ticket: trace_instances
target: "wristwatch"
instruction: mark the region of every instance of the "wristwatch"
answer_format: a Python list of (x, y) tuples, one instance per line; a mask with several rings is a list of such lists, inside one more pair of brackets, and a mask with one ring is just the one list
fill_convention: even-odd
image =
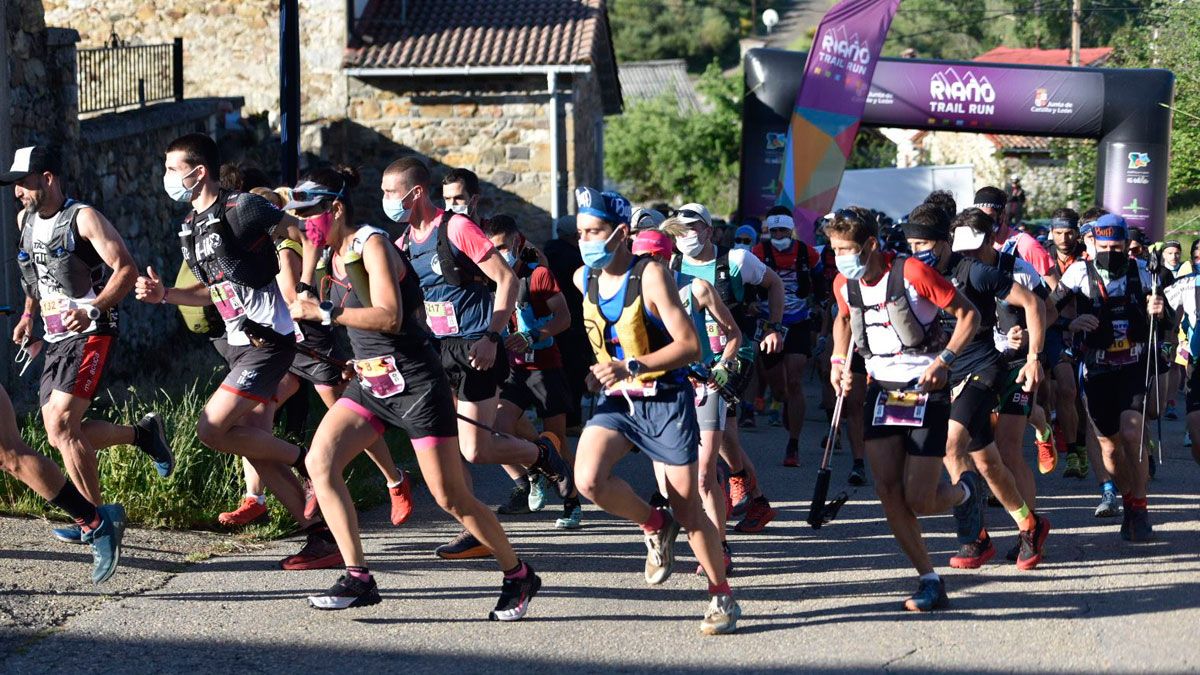
[(332, 324), (332, 314), (334, 307), (333, 303), (329, 300), (319, 303), (319, 312), (322, 324), (327, 326)]
[(87, 316), (91, 321), (95, 321), (99, 320), (102, 314), (101, 310), (100, 310), (94, 306), (88, 306), (87, 311)]
[(484, 335), (485, 338), (491, 341), (495, 344), (499, 344), (501, 340), (500, 334), (495, 331), (487, 331)]
[(954, 362), (956, 358), (956, 354), (949, 349), (945, 349), (940, 353), (938, 357), (945, 365), (950, 366)]
[(307, 293), (316, 298), (318, 294), (316, 288), (309, 284), (304, 282), (298, 282), (295, 286), (295, 292), (298, 294)]
[(775, 322), (773, 323), (766, 323), (764, 328), (768, 331), (779, 333), (783, 334), (784, 328), (784, 324), (781, 322)]
[(642, 364), (638, 361), (636, 359), (630, 358), (624, 364), (630, 375), (634, 377), (638, 376), (642, 368)]

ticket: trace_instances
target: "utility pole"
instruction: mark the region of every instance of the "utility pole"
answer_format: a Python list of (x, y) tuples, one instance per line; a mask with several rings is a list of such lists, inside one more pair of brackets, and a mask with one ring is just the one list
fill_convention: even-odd
[(300, 92), (299, 33), (298, 0), (280, 0), (280, 109), (281, 153), (281, 177), (284, 185), (294, 185), (298, 178), (300, 122)]
[(1071, 14), (1071, 40), (1070, 63), (1071, 67), (1080, 67), (1081, 27), (1082, 0), (1073, 0)]

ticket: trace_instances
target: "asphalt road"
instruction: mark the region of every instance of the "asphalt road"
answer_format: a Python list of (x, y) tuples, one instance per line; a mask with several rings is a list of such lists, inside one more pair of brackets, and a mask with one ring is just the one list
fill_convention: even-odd
[[(731, 535), (737, 569), (731, 580), (745, 612), (738, 635), (705, 638), (697, 630), (706, 603), (705, 585), (681, 536), (674, 576), (661, 587), (646, 587), (641, 574), (644, 552), (638, 529), (585, 506), (585, 528), (574, 533), (553, 530), (557, 502), (539, 514), (504, 521), (520, 553), (537, 568), (545, 583), (525, 622), (505, 625), (484, 620), (498, 593), (499, 575), (490, 561), (445, 562), (430, 552), (458, 531), (420, 489), (417, 512), (406, 526), (394, 530), (381, 510), (365, 516), (365, 545), (385, 601), (373, 607), (325, 614), (308, 608), (304, 596), (332, 584), (338, 572), (282, 572), (275, 563), (300, 545), (296, 539), (190, 566), (176, 574), (180, 561), (155, 562), (149, 543), (163, 533), (132, 532), (112, 596), (99, 596), (83, 584), (62, 585), (63, 575), (83, 571), (80, 549), (45, 543), (31, 557), (13, 540), (29, 542), (46, 530), (43, 523), (8, 519), (0, 522), (0, 609), (26, 617), (23, 632), (15, 637), (10, 625), (0, 624), (0, 672), (359, 672), (536, 672), (861, 671), (865, 670), (958, 672), (1129, 671), (1182, 672), (1200, 670), (1200, 525), (1197, 521), (1199, 468), (1182, 445), (1182, 423), (1167, 423), (1167, 457), (1152, 488), (1150, 507), (1160, 542), (1133, 547), (1118, 538), (1119, 520), (1096, 520), (1091, 513), (1099, 498), (1094, 481), (1039, 476), (1042, 509), (1053, 521), (1046, 562), (1035, 571), (1021, 572), (999, 557), (980, 571), (956, 571), (944, 566), (955, 544), (951, 517), (924, 518), (927, 537), (951, 595), (952, 609), (926, 616), (900, 610), (916, 578), (894, 544), (870, 488), (861, 488), (834, 523), (817, 532), (804, 525), (823, 425), (813, 420), (804, 430), (801, 469), (781, 467), (783, 434), (777, 427), (746, 432), (745, 438), (780, 517), (763, 534)], [(476, 468), (476, 486), (491, 504), (500, 503), (508, 487), (498, 468)], [(1015, 541), (1015, 531), (1003, 510), (988, 510), (1000, 556)], [(620, 468), (643, 492), (650, 486), (648, 462), (633, 455)], [(843, 483), (850, 457), (835, 454), (835, 490)], [(47, 603), (58, 609), (52, 617), (34, 611)]]

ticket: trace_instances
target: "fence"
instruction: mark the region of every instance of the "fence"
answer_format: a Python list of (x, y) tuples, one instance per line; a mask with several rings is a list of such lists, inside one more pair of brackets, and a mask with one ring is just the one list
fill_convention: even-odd
[(77, 53), (79, 104), (79, 113), (83, 114), (145, 105), (157, 102), (183, 99), (183, 38), (175, 38), (173, 43), (128, 46), (115, 45), (91, 49), (80, 49)]

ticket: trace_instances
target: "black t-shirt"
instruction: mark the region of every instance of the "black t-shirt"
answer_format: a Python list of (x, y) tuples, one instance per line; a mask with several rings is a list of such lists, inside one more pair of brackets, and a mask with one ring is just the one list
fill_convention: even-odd
[[(954, 286), (969, 299), (979, 312), (980, 324), (975, 334), (955, 360), (951, 367), (951, 384), (955, 385), (972, 374), (981, 372), (992, 366), (999, 364), (1001, 355), (995, 348), (993, 333), (996, 322), (996, 301), (1005, 299), (1010, 292), (1013, 284), (1012, 280), (997, 268), (954, 254), (943, 274)], [(957, 322), (949, 313), (941, 312), (941, 322), (947, 332), (952, 334)]]

